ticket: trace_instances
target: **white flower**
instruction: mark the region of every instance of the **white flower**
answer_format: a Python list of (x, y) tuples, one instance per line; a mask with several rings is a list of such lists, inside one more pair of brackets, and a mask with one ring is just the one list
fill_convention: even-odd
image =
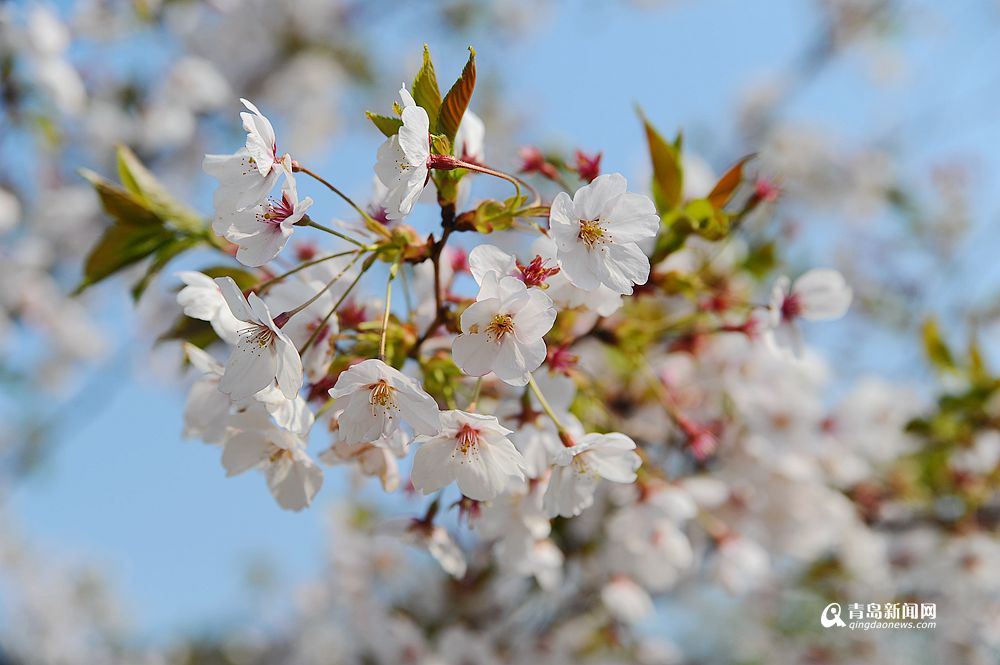
[[(324, 377), (335, 352), (334, 342), (339, 332), (339, 322), (336, 314), (329, 313), (353, 276), (349, 270), (337, 283), (323, 291), (329, 281), (335, 277), (349, 262), (332, 259), (299, 273), (300, 279), (292, 278), (285, 279), (268, 289), (264, 299), (271, 311), (280, 312), (291, 311), (308, 301), (317, 293), (322, 293), (307, 308), (297, 312), (281, 329), (297, 348), (301, 348), (312, 337), (313, 341), (302, 358), (305, 375), (314, 381)], [(337, 272), (327, 272), (331, 268)]]
[(529, 289), (517, 278), (508, 276), (497, 279), (496, 272), (486, 274), (476, 302), (465, 310), (461, 317), (462, 333), (454, 341), (452, 350), (455, 363), (469, 376), (483, 376), (492, 371), (499, 378), (510, 385), (519, 386), (526, 384), (530, 372), (538, 368), (545, 359), (546, 347), (543, 337), (552, 327), (557, 314), (550, 298), (538, 289)]
[(289, 510), (298, 511), (308, 506), (322, 485), (324, 472), (312, 462), (305, 450), (305, 441), (299, 436), (278, 427), (271, 423), (267, 413), (261, 409), (252, 409), (232, 417), (231, 423), (234, 432), (224, 443), (222, 462), (228, 476), (237, 475), (254, 468), (265, 468), (270, 491), (281, 507)]
[[(583, 308), (597, 313), (602, 316), (610, 316), (623, 306), (623, 296), (602, 283), (595, 290), (587, 291), (576, 286), (570, 281), (563, 269), (545, 278), (547, 287), (546, 293), (559, 309), (570, 309)], [(558, 253), (557, 245), (550, 237), (540, 236), (532, 245), (531, 250), (544, 261), (556, 261)]]
[(239, 339), (239, 331), (245, 327), (231, 312), (218, 284), (210, 277), (200, 272), (186, 271), (177, 274), (186, 285), (178, 292), (177, 301), (186, 316), (196, 319), (208, 321), (221, 339), (234, 345)]
[(247, 99), (240, 100), (251, 113), (242, 112), (241, 116), (247, 135), (245, 146), (232, 155), (206, 155), (203, 164), (205, 172), (219, 180), (219, 186), (214, 195), (216, 218), (212, 228), (219, 235), (224, 234), (229, 225), (228, 217), (234, 212), (254, 206), (263, 201), (273, 188), (279, 176), (284, 170), (278, 157), (274, 131), (269, 121)]
[(628, 295), (633, 292), (633, 284), (643, 284), (648, 280), (649, 260), (636, 243), (656, 235), (659, 223), (654, 203), (647, 197), (626, 191), (627, 181), (618, 173), (599, 176), (591, 183), (578, 190), (572, 199), (564, 192), (560, 192), (552, 203), (550, 217), (550, 232), (558, 247), (558, 256), (562, 269), (569, 281), (581, 289), (591, 291), (604, 284), (617, 293)]
[(774, 341), (780, 346), (789, 347), (798, 355), (802, 354), (804, 344), (795, 321), (800, 318), (813, 321), (838, 319), (843, 316), (849, 308), (853, 294), (840, 272), (830, 269), (813, 269), (802, 275), (792, 284), (787, 276), (779, 277), (773, 286), (768, 311)]
[(249, 397), (270, 385), (274, 380), (285, 397), (291, 399), (296, 396), (303, 383), (303, 371), (300, 357), (294, 345), (274, 322), (266, 304), (255, 294), (251, 293), (246, 299), (231, 277), (221, 277), (216, 280), (232, 314), (247, 325), (240, 331), (240, 340), (234, 347), (227, 363), (225, 373), (218, 388), (236, 401)]
[(259, 173), (263, 176), (271, 172), (278, 164), (276, 140), (273, 128), (269, 120), (248, 100), (241, 98), (241, 102), (250, 112), (241, 112), (240, 116), (243, 122), (243, 127), (248, 132), (245, 147)]
[(18, 198), (13, 194), (5, 189), (0, 188), (0, 234), (10, 230), (20, 223), (22, 210)]
[(438, 408), (433, 398), (424, 391), (420, 384), (380, 360), (370, 359), (354, 365), (340, 375), (335, 386), (328, 392), (335, 401), (347, 397), (347, 402), (339, 419), (340, 440), (347, 443), (370, 443), (390, 435), (400, 427), (399, 417), (411, 426), (420, 435), (434, 435), (440, 431), (440, 417)]
[(234, 212), (255, 206), (264, 200), (274, 187), (283, 169), (272, 169), (263, 176), (255, 166), (246, 148), (242, 148), (232, 155), (222, 155), (212, 154), (206, 155), (203, 164), (204, 171), (219, 181), (219, 185), (213, 196), (215, 215), (213, 230), (217, 235), (223, 235), (230, 226), (230, 216)]
[(294, 230), (294, 225), (302, 219), (314, 201), (309, 197), (299, 201), (295, 179), (291, 172), (290, 158), (286, 155), (284, 168), (286, 172), (285, 180), (283, 184), (281, 200), (268, 199), (252, 207), (237, 211), (229, 218), (230, 226), (225, 232), (225, 238), (239, 246), (235, 257), (244, 265), (258, 267), (275, 258), (281, 251)]
[(648, 592), (631, 579), (624, 576), (617, 576), (601, 589), (601, 601), (610, 614), (620, 621), (627, 623), (638, 623), (654, 612), (654, 606)]
[(597, 481), (601, 478), (618, 483), (633, 483), (636, 478), (636, 472), (641, 464), (641, 458), (634, 452), (635, 442), (625, 434), (615, 433), (607, 434), (589, 433), (571, 447), (565, 448), (557, 455), (544, 499), (544, 509), (549, 517), (561, 516), (568, 517), (576, 516), (592, 504)]
[(184, 348), (186, 356), (194, 368), (204, 375), (193, 384), (189, 392), (184, 412), (184, 425), (183, 436), (187, 438), (200, 438), (207, 443), (219, 443), (224, 440), (227, 430), (231, 404), (229, 397), (219, 391), (218, 387), (224, 367), (203, 350), (189, 343), (185, 343)]
[(428, 162), (430, 155), (429, 132), (429, 119), (425, 110), (417, 104), (404, 86), (399, 92), (403, 101), (402, 124), (397, 134), (387, 139), (378, 150), (375, 168), (376, 175), (388, 191), (383, 202), (389, 220), (398, 220), (408, 215), (426, 183), (429, 175)]
[(244, 410), (256, 402), (261, 403), (279, 426), (291, 432), (305, 435), (311, 428), (315, 419), (305, 400), (299, 395), (287, 399), (273, 383), (254, 395), (251, 400), (244, 400), (234, 404), (230, 397), (219, 390), (219, 385), (225, 371), (224, 367), (203, 350), (186, 342), (184, 346), (186, 356), (194, 367), (204, 374), (190, 389), (184, 414), (185, 422), (184, 437), (200, 437), (207, 443), (220, 443), (225, 437), (229, 413), (234, 405)]
[(440, 489), (457, 480), (458, 489), (467, 497), (481, 501), (493, 499), (513, 481), (524, 482), (524, 460), (508, 438), (512, 431), (500, 425), (495, 417), (452, 410), (441, 412), (442, 429), (439, 435), (431, 437), (421, 436), (414, 441), (422, 444), (414, 457), (411, 480), (415, 488), (426, 494)]
[(461, 160), (475, 163), (482, 162), (485, 158), (485, 125), (482, 119), (471, 111), (467, 110), (464, 114), (455, 135), (454, 144), (454, 154)]
[(731, 593), (738, 595), (743, 594), (760, 587), (770, 572), (770, 560), (767, 552), (760, 544), (739, 536), (733, 536), (722, 540), (716, 555), (714, 575), (720, 584)]
[(484, 244), (475, 247), (468, 255), (468, 262), (469, 268), (478, 285), (482, 286), (489, 273), (496, 273), (490, 280), (494, 282), (505, 276), (515, 277), (530, 287), (548, 288), (547, 281), (559, 273), (560, 269), (557, 265), (554, 257), (549, 261), (537, 254), (528, 264), (521, 264), (515, 257), (492, 245)]
[(967, 448), (956, 448), (952, 453), (949, 461), (951, 468), (962, 473), (986, 475), (992, 473), (1000, 463), (1000, 434), (995, 430), (988, 430), (980, 433), (974, 438), (972, 446)]
[(406, 542), (417, 547), (425, 548), (439, 564), (445, 572), (457, 579), (461, 579), (466, 575), (467, 564), (463, 551), (445, 528), (421, 520), (413, 519), (404, 522), (396, 521), (386, 523), (381, 526), (381, 531), (400, 538)]
[(349, 443), (342, 441), (337, 441), (328, 449), (319, 455), (320, 460), (331, 465), (356, 462), (359, 469), (365, 476), (378, 477), (385, 492), (395, 492), (399, 485), (399, 474), (398, 465), (392, 453), (389, 449), (377, 446), (371, 443)]

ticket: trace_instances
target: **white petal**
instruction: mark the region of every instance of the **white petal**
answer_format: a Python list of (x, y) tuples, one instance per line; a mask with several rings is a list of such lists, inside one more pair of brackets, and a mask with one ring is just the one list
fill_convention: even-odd
[(441, 436), (426, 440), (420, 445), (414, 457), (411, 473), (411, 481), (414, 487), (424, 494), (433, 492), (449, 484), (454, 478), (456, 464), (453, 459), (455, 452), (455, 440)]
[(216, 278), (215, 280), (231, 312), (237, 319), (247, 322), (255, 322), (258, 320), (253, 314), (247, 300), (235, 282), (230, 276)]
[(606, 210), (606, 206), (616, 197), (626, 192), (628, 182), (620, 173), (612, 173), (599, 176), (589, 184), (579, 189), (574, 195), (573, 199), (575, 211), (578, 219), (589, 220), (595, 220), (601, 217)]
[(250, 337), (245, 337), (233, 348), (219, 387), (220, 391), (229, 395), (235, 401), (248, 398), (268, 386), (274, 380), (277, 366), (277, 358), (270, 346), (262, 347)]
[(268, 457), (273, 446), (263, 432), (257, 431), (247, 431), (237, 433), (225, 442), (221, 463), (229, 476), (237, 475), (256, 467), (264, 462)]
[(494, 272), (499, 277), (508, 275), (516, 269), (515, 258), (497, 247), (489, 244), (483, 244), (472, 249), (468, 256), (469, 267), (477, 284), (482, 285), (484, 274)]
[(287, 510), (298, 511), (310, 505), (313, 499), (323, 484), (323, 471), (312, 462), (307, 456), (298, 457), (293, 461), (272, 465), (268, 473), (268, 484), (270, 491), (281, 507)]
[(453, 343), (452, 350), (453, 359), (456, 364), (467, 376), (484, 376), (492, 370), (497, 359), (498, 345), (490, 341), (485, 334), (466, 334), (458, 335)]
[(282, 334), (275, 339), (276, 351), (276, 369), (275, 376), (279, 389), (289, 400), (296, 397), (303, 384), (303, 371), (301, 359), (295, 346)]

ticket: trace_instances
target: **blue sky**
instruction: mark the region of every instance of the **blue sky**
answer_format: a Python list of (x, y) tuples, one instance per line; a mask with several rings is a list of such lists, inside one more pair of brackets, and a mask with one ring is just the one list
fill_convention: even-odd
[[(275, 566), (277, 587), (288, 590), (317, 570), (324, 552), (324, 507), (340, 490), (342, 471), (329, 470), (319, 506), (298, 515), (279, 510), (256, 474), (225, 480), (217, 449), (180, 437), (184, 392), (180, 386), (165, 384), (138, 363), (118, 362), (103, 374), (84, 414), (75, 413), (70, 425), (58, 431), (59, 446), (41, 470), (14, 490), (9, 509), (30, 537), (66, 555), (93, 558), (107, 566), (141, 633), (158, 639), (230, 625), (249, 616), (253, 597), (246, 591), (245, 570), (253, 563), (266, 560)], [(663, 8), (622, 8), (612, 3), (566, 2), (549, 9), (542, 23), (522, 38), (479, 41), (474, 37), (413, 34), (405, 12), (381, 22), (379, 59), (386, 71), (404, 73), (403, 63), (416, 63), (422, 43), (429, 40), (443, 86), (460, 71), (466, 43), (475, 43), (483, 78), (499, 77), (504, 101), (533, 123), (518, 137), (526, 142), (604, 150), (604, 168), (635, 176), (644, 172), (645, 145), (633, 108), (637, 102), (665, 133), (684, 126), (689, 145), (708, 157), (718, 170), (740, 156), (741, 146), (733, 146), (732, 110), (738, 97), (763, 76), (779, 72), (804, 49), (817, 28), (810, 4), (789, 0), (762, 3), (716, 0), (669, 3)], [(919, 174), (937, 155), (976, 152), (987, 178), (998, 166), (982, 147), (999, 145), (1000, 129), (984, 112), (996, 98), (996, 18), (988, 3), (972, 3), (958, 10), (922, 4), (908, 15), (919, 38), (900, 41), (905, 59), (915, 66), (896, 83), (876, 88), (864, 58), (854, 55), (837, 60), (794, 100), (787, 113), (818, 123), (837, 135), (855, 139), (898, 126), (908, 169)], [(366, 125), (359, 100), (350, 99), (343, 110), (350, 122), (318, 165), (331, 180), (353, 192), (368, 193), (378, 135)], [(329, 216), (345, 213), (341, 205), (317, 189), (302, 185)], [(128, 313), (114, 308), (107, 321), (117, 335), (133, 328)], [(399, 82), (388, 78), (377, 85), (388, 108)], [(953, 277), (947, 290), (972, 282), (972, 270)], [(514, 152), (494, 156), (500, 167), (515, 165)], [(992, 218), (995, 200), (986, 200), (980, 212)], [(934, 123), (922, 122), (920, 109), (933, 109)], [(870, 343), (892, 346), (892, 338), (873, 337)], [(839, 334), (835, 325), (824, 332), (833, 339)], [(238, 131), (235, 100), (232, 126)]]

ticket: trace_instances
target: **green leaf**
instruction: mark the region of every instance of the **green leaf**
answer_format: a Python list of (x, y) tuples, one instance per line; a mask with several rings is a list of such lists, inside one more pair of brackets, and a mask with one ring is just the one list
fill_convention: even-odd
[(181, 340), (186, 341), (200, 348), (205, 348), (219, 339), (217, 335), (209, 322), (191, 318), (181, 314), (168, 331), (164, 333), (157, 339), (157, 343), (174, 340)]
[(151, 281), (162, 271), (171, 260), (185, 251), (200, 244), (200, 239), (191, 237), (180, 237), (172, 240), (156, 251), (152, 261), (143, 277), (132, 287), (131, 292), (133, 300), (138, 301)]
[(677, 208), (682, 203), (683, 181), (683, 169), (681, 155), (682, 136), (679, 132), (674, 144), (667, 142), (645, 116), (641, 109), (636, 109), (643, 122), (653, 169), (653, 195), (658, 211), (662, 214)]
[(460, 123), (469, 105), (475, 87), (476, 79), (475, 50), (470, 46), (469, 51), (469, 58), (459, 78), (447, 93), (442, 101), (437, 121), (437, 133), (445, 136), (453, 143)]
[(680, 212), (695, 233), (708, 240), (719, 240), (725, 237), (729, 231), (729, 217), (725, 212), (718, 209), (706, 199), (696, 199), (686, 203)]
[(165, 227), (163, 220), (146, 206), (145, 202), (136, 199), (134, 195), (96, 174), (85, 170), (81, 174), (95, 186), (104, 209), (113, 219), (112, 225), (107, 228), (85, 260), (83, 280), (73, 293), (78, 293), (124, 268), (140, 261), (161, 249), (175, 238), (174, 232)]
[(431, 134), (431, 146), (434, 153), (439, 154), (450, 155), (452, 150), (451, 146), (451, 142), (446, 136), (439, 134)]
[(157, 215), (141, 200), (122, 188), (92, 171), (84, 169), (79, 173), (95, 187), (104, 210), (118, 223), (136, 226), (163, 226), (163, 220)]
[(708, 195), (707, 200), (716, 208), (721, 210), (727, 205), (743, 180), (743, 171), (745, 166), (755, 155), (749, 155), (744, 157), (726, 172), (719, 180)]
[(257, 285), (261, 281), (259, 277), (253, 273), (238, 267), (220, 265), (207, 268), (201, 270), (202, 273), (213, 279), (220, 277), (231, 277), (237, 285), (242, 291), (246, 291)]
[(116, 222), (106, 230), (96, 245), (87, 257), (84, 266), (84, 278), (73, 294), (78, 294), (90, 286), (112, 275), (120, 270), (144, 259), (168, 245), (175, 237), (163, 227), (144, 225), (134, 225)]
[(430, 127), (435, 127), (442, 102), (441, 95), (428, 47), (425, 43), (423, 54), (423, 63), (414, 80), (412, 87), (412, 94), (417, 104), (425, 109), (428, 115)]
[(198, 213), (171, 195), (128, 147), (120, 144), (117, 150), (117, 165), (120, 179), (125, 188), (137, 198), (147, 204), (149, 208), (171, 225), (180, 230), (191, 233), (198, 233), (207, 229), (207, 223)]
[(987, 384), (991, 379), (990, 373), (986, 364), (976, 333), (971, 333), (968, 345), (968, 354), (969, 372), (970, 378), (974, 384)]
[(366, 117), (371, 120), (375, 127), (387, 137), (390, 137), (398, 133), (399, 128), (402, 126), (402, 120), (396, 117), (378, 114), (369, 111), (365, 113)]
[(490, 199), (483, 201), (476, 209), (464, 213), (457, 218), (455, 228), (459, 231), (475, 231), (481, 233), (506, 230), (512, 227), (515, 219), (518, 215), (519, 209), (526, 200), (526, 196), (513, 196), (502, 202)]
[(931, 364), (940, 371), (954, 371), (956, 366), (953, 354), (943, 339), (937, 320), (930, 316), (923, 323), (921, 334), (926, 355)]

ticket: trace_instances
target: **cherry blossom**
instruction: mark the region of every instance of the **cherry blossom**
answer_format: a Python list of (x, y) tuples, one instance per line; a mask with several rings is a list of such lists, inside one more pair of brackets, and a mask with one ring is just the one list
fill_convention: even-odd
[(219, 286), (232, 314), (246, 325), (240, 332), (240, 339), (231, 352), (219, 389), (235, 400), (245, 399), (275, 382), (284, 396), (290, 399), (296, 396), (303, 383), (303, 372), (301, 360), (295, 346), (275, 323), (267, 306), (255, 293), (246, 298), (231, 277), (220, 277), (215, 280)]
[(441, 412), (441, 432), (434, 436), (420, 436), (414, 441), (420, 445), (414, 458), (411, 480), (415, 488), (426, 494), (442, 488), (454, 481), (465, 496), (480, 501), (493, 499), (513, 482), (523, 482), (525, 465), (522, 457), (508, 437), (512, 432), (501, 425), (495, 417), (454, 410)]
[(632, 294), (633, 284), (645, 284), (649, 273), (649, 261), (637, 243), (655, 236), (660, 223), (654, 203), (643, 195), (627, 192), (627, 183), (624, 177), (616, 173), (597, 177), (593, 182), (579, 189), (572, 197), (561, 191), (552, 202), (550, 218), (550, 232), (557, 245), (560, 265), (570, 282), (584, 290), (593, 291), (602, 283), (619, 294)]
[(405, 422), (417, 433), (423, 435), (436, 435), (440, 430), (440, 417), (437, 405), (418, 383), (380, 360), (370, 359), (354, 365), (342, 373), (329, 393), (334, 400), (346, 399), (339, 422), (340, 440), (346, 443), (370, 443), (391, 435)]
[(468, 375), (481, 376), (494, 372), (498, 378), (511, 385), (526, 385), (531, 371), (537, 369), (545, 359), (546, 348), (543, 337), (552, 327), (557, 313), (550, 299), (539, 289), (528, 289), (522, 281), (510, 276), (499, 278), (491, 271), (484, 280), (476, 302), (464, 311), (461, 318), (462, 332), (454, 341), (452, 350), (456, 364)]
[(591, 433), (583, 436), (575, 444), (560, 451), (556, 458), (544, 500), (545, 510), (550, 517), (560, 516), (571, 517), (579, 514), (593, 503), (593, 497), (597, 482), (601, 478), (618, 483), (633, 483), (636, 478), (636, 471), (641, 464), (641, 459), (635, 452), (635, 441), (621, 433), (603, 434)]
[(425, 110), (417, 104), (404, 85), (399, 93), (404, 105), (401, 114), (402, 125), (397, 133), (387, 139), (378, 150), (375, 171), (378, 178), (387, 190), (383, 203), (389, 220), (399, 220), (408, 215), (426, 183), (429, 175), (428, 162), (430, 155), (429, 132), (429, 119)]
[(228, 476), (238, 475), (255, 468), (265, 469), (269, 489), (281, 507), (288, 510), (299, 511), (308, 506), (323, 484), (323, 471), (312, 462), (305, 450), (307, 444), (301, 437), (274, 425), (263, 408), (248, 410), (233, 417), (230, 423), (232, 433), (224, 442), (222, 462)]
[(228, 306), (219, 286), (212, 278), (202, 273), (191, 271), (177, 273), (186, 286), (177, 293), (177, 302), (183, 309), (184, 314), (189, 317), (210, 322), (212, 327), (222, 340), (232, 344), (237, 343), (240, 337), (239, 331), (245, 327), (241, 321), (235, 317)]
[(773, 285), (768, 309), (773, 340), (778, 346), (792, 349), (798, 357), (802, 355), (803, 343), (796, 321), (801, 318), (809, 321), (832, 320), (842, 317), (847, 311), (852, 299), (852, 291), (839, 271), (828, 269), (813, 269), (803, 274), (793, 283), (785, 276), (780, 277)]
[(471, 111), (467, 110), (464, 114), (455, 136), (454, 145), (454, 154), (463, 161), (474, 163), (479, 163), (485, 160), (485, 125), (482, 119)]
[(275, 185), (279, 177), (286, 172), (282, 160), (278, 158), (274, 132), (270, 122), (255, 106), (245, 99), (240, 100), (250, 112), (240, 112), (247, 136), (245, 145), (231, 155), (207, 154), (202, 165), (206, 173), (219, 181), (219, 185), (214, 194), (215, 219), (212, 229), (219, 235), (225, 234), (231, 224), (230, 217), (233, 213), (254, 207), (264, 201)]
[(254, 267), (263, 265), (276, 257), (284, 247), (294, 230), (294, 226), (303, 218), (314, 201), (309, 197), (299, 200), (295, 179), (291, 172), (290, 158), (286, 155), (283, 167), (286, 173), (282, 188), (280, 201), (269, 199), (252, 207), (237, 211), (229, 219), (230, 225), (224, 234), (226, 239), (239, 246), (235, 257), (245, 265)]

